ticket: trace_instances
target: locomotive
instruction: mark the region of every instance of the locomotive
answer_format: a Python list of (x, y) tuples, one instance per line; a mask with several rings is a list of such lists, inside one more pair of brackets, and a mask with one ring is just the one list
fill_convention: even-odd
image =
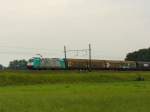
[(97, 70), (150, 70), (150, 62), (128, 61), (123, 61), (105, 60), (97, 60), (91, 59), (93, 60), (83, 59), (70, 59), (52, 58), (47, 58), (35, 57), (29, 60), (27, 65), (28, 69), (37, 70), (90, 70), (88, 69)]

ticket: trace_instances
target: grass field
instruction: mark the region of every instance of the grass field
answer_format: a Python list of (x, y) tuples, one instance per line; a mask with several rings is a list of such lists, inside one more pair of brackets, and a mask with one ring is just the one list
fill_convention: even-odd
[(122, 82), (133, 81), (137, 81), (139, 78), (140, 77), (144, 78), (145, 81), (150, 81), (150, 72), (144, 72), (140, 71), (132, 72), (123, 71), (125, 72), (103, 71), (88, 72), (70, 71), (1, 71), (0, 74), (0, 86), (13, 85), (25, 85), (44, 84), (55, 84), (62, 83), (60, 84), (75, 83), (93, 83), (112, 82)]
[[(85, 112), (144, 112), (150, 112), (150, 72), (119, 72), (105, 71), (88, 73), (82, 72), (63, 72), (54, 71), (56, 72), (46, 71), (42, 71), (38, 72), (34, 71), (4, 71), (0, 73), (0, 81), (1, 85), (0, 90), (0, 112)], [(145, 81), (136, 81), (139, 76), (144, 78)]]

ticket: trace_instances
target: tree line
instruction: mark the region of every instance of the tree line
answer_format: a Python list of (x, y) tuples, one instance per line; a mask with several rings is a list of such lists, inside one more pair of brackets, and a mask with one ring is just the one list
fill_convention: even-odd
[(9, 63), (8, 67), (6, 67), (0, 64), (0, 70), (8, 69), (13, 70), (27, 70), (27, 60), (23, 59), (21, 60), (14, 60)]
[(148, 49), (140, 49), (140, 50), (129, 53), (127, 55), (125, 59), (127, 61), (150, 61), (150, 48), (146, 48)]

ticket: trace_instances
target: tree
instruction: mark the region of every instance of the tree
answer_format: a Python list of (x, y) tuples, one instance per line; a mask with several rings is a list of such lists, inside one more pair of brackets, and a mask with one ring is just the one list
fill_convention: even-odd
[(13, 60), (15, 61), (11, 61), (9, 64), (9, 67), (7, 68), (12, 69), (19, 70), (23, 70), (27, 69), (27, 61), (25, 60)]
[(0, 70), (4, 70), (5, 67), (4, 66), (0, 64)]
[(127, 61), (150, 61), (150, 48), (146, 49), (141, 49), (137, 51), (130, 53), (128, 53), (125, 59)]

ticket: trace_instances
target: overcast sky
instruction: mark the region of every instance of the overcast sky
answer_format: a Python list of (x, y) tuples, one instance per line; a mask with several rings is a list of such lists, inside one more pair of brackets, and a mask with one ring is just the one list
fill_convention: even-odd
[[(63, 46), (66, 45), (68, 49), (80, 49), (87, 48), (89, 43), (93, 44), (92, 45), (93, 58), (104, 59), (124, 59), (127, 53), (141, 48), (146, 48), (150, 46), (150, 10), (149, 6), (150, 2), (149, 0), (0, 0), (0, 63), (7, 65), (10, 60), (26, 58), (27, 59), (33, 56), (38, 53), (42, 54), (45, 57), (63, 57)], [(77, 54), (69, 54), (69, 58), (74, 56)]]

